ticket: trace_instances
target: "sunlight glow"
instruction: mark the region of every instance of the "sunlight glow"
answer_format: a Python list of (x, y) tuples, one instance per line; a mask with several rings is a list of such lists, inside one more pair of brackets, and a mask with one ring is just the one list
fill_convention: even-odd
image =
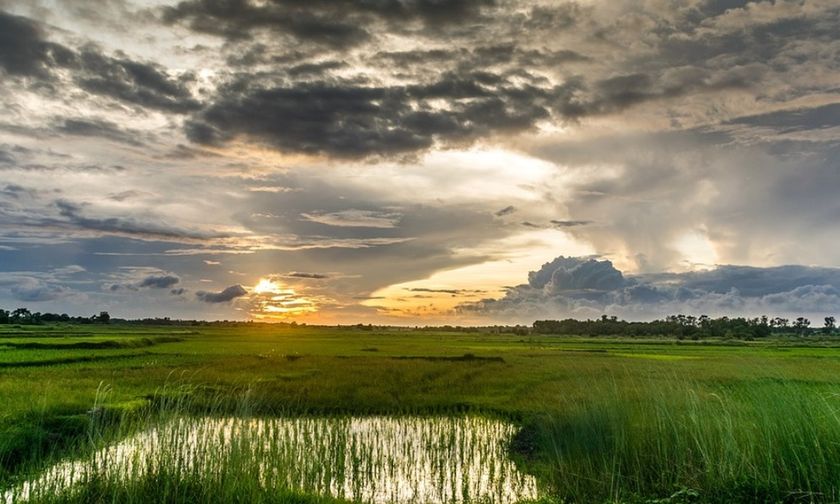
[(292, 288), (283, 285), (278, 281), (267, 278), (261, 278), (253, 288), (251, 299), (252, 303), (251, 316), (256, 319), (267, 321), (288, 319), (300, 315), (315, 313), (319, 310), (317, 304), (314, 299), (300, 295)]

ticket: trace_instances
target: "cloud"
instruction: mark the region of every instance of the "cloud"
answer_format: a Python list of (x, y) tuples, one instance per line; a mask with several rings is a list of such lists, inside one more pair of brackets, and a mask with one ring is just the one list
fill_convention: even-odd
[(0, 11), (0, 66), (8, 75), (30, 77), (49, 78), (52, 66), (66, 63), (71, 56), (71, 52), (62, 46), (48, 42), (44, 40), (42, 31), (38, 24), (27, 18), (10, 14)]
[(201, 301), (208, 303), (224, 303), (229, 302), (239, 297), (245, 296), (249, 293), (240, 285), (233, 285), (219, 292), (197, 291), (195, 296)]
[(330, 278), (330, 275), (318, 273), (296, 272), (293, 271), (285, 274), (284, 277), (306, 279), (326, 279)]
[(143, 279), (138, 283), (138, 287), (143, 288), (156, 288), (160, 289), (169, 288), (179, 283), (180, 282), (180, 278), (174, 275), (151, 275)]
[(263, 86), (243, 82), (225, 89), (203, 110), (186, 122), (186, 134), (194, 142), (209, 145), (222, 145), (240, 137), (285, 151), (309, 154), (324, 154), (339, 158), (354, 158), (408, 154), (427, 150), (437, 143), (448, 145), (471, 143), (480, 137), (505, 132), (518, 132), (532, 128), (537, 121), (549, 118), (548, 97), (545, 91), (530, 85), (514, 83), (511, 79), (487, 71), (461, 75), (448, 72), (432, 83), (401, 86), (376, 86), (343, 80), (296, 83), (284, 86)]
[(487, 291), (472, 289), (445, 289), (423, 288), (407, 288), (407, 290), (411, 292), (432, 293), (450, 294), (454, 296), (462, 294), (479, 294)]
[(509, 215), (516, 212), (516, 208), (514, 206), (510, 205), (499, 210), (494, 213), (495, 216), (500, 217), (504, 216)]
[(101, 119), (93, 118), (66, 118), (60, 120), (54, 127), (56, 131), (69, 135), (87, 137), (98, 137), (135, 146), (140, 146), (144, 144), (140, 140), (141, 136), (140, 132), (123, 129), (113, 122)]
[(255, 37), (256, 32), (267, 31), (275, 35), (289, 36), (296, 41), (321, 44), (339, 49), (355, 46), (371, 38), (370, 28), (377, 22), (385, 22), (396, 27), (418, 20), (432, 30), (440, 26), (460, 22), (477, 15), (482, 6), (493, 5), (491, 0), (460, 0), (444, 2), (433, 0), (414, 0), (410, 1), (388, 0), (377, 2), (364, 1), (341, 4), (322, 0), (305, 3), (294, 0), (272, 0), (258, 4), (243, 0), (230, 0), (222, 2), (211, 0), (185, 0), (172, 7), (163, 8), (163, 19), (169, 23), (182, 23), (197, 31), (222, 36), (233, 41)]
[[(192, 78), (191, 74), (183, 74), (178, 78), (171, 77), (165, 68), (155, 63), (134, 61), (120, 53), (116, 57), (107, 55), (94, 45), (89, 44), (77, 50), (46, 40), (44, 31), (38, 23), (25, 17), (11, 15), (0, 11), (0, 66), (6, 73), (17, 76), (32, 77), (44, 82), (57, 83), (61, 80), (56, 74), (56, 70), (63, 69), (69, 70), (73, 82), (85, 91), (98, 95), (107, 96), (144, 107), (178, 113), (196, 110), (200, 106), (186, 86)], [(71, 124), (70, 129), (80, 129), (88, 134), (94, 129), (103, 130), (103, 124)], [(106, 128), (114, 137), (113, 128)]]
[(460, 304), (457, 309), (459, 313), (485, 316), (500, 320), (524, 322), (538, 318), (593, 317), (605, 313), (635, 319), (650, 319), (678, 313), (694, 314), (749, 316), (764, 314), (790, 316), (822, 316), (840, 312), (840, 268), (821, 268), (795, 265), (763, 268), (744, 266), (722, 265), (706, 271), (625, 276), (608, 261), (593, 258), (565, 257), (561, 256), (528, 274), (528, 283), (509, 288), (504, 297)]
[(72, 293), (69, 289), (63, 286), (48, 283), (39, 279), (26, 277), (22, 279), (19, 283), (11, 287), (10, 292), (15, 299), (25, 302), (39, 302), (50, 301), (65, 297)]
[(121, 57), (114, 58), (103, 54), (94, 48), (86, 47), (78, 56), (78, 65), (76, 75), (76, 81), (81, 88), (91, 93), (107, 96), (145, 107), (177, 113), (183, 113), (197, 109), (201, 106), (193, 97), (186, 85), (192, 77), (188, 75), (177, 78), (171, 77), (163, 67), (153, 63), (144, 63)]
[(567, 228), (572, 227), (583, 226), (588, 225), (592, 223), (592, 221), (586, 220), (551, 220), (550, 223), (555, 226), (559, 228)]
[[(211, 238), (222, 238), (226, 235), (214, 233), (206, 233), (173, 227), (161, 222), (156, 222), (149, 220), (141, 220), (131, 217), (96, 217), (84, 215), (83, 205), (64, 199), (54, 201), (54, 205), (59, 211), (59, 215), (64, 218), (63, 223), (70, 224), (82, 229), (106, 233), (130, 236), (142, 239), (167, 239), (175, 241), (186, 240), (207, 240)], [(63, 222), (45, 218), (44, 224), (58, 224)]]
[(385, 212), (365, 210), (350, 209), (341, 211), (326, 213), (302, 213), (301, 216), (306, 220), (330, 226), (343, 227), (391, 228), (396, 227), (403, 215), (395, 212)]
[(529, 285), (534, 288), (541, 288), (550, 293), (559, 293), (564, 291), (583, 290), (611, 290), (620, 288), (625, 285), (625, 280), (621, 272), (614, 268), (611, 262), (606, 260), (602, 261), (591, 259), (582, 261), (578, 258), (567, 258), (562, 256), (549, 263), (544, 264), (539, 270), (529, 273), (528, 278)]
[(10, 165), (15, 163), (16, 159), (14, 155), (4, 150), (0, 149), (0, 165)]

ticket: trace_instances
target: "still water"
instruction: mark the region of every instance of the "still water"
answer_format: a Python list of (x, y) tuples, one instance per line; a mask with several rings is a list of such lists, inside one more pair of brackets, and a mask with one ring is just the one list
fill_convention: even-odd
[(239, 419), (223, 418), (182, 418), (142, 432), (96, 452), (91, 458), (58, 464), (36, 478), (6, 492), (1, 502), (8, 504), (25, 501), (40, 494), (70, 491), (93, 476), (123, 479), (139, 478), (161, 468), (183, 475), (213, 476), (232, 471), (245, 471), (256, 475), (266, 489), (291, 489), (369, 503), (455, 503), (480, 501), (504, 504), (537, 497), (536, 484), (532, 476), (519, 472), (507, 455), (506, 445), (517, 429), (511, 423), (480, 417), (380, 417)]

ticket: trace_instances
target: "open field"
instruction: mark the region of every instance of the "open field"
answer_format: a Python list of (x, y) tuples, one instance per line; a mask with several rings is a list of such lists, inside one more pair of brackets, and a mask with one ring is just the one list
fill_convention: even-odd
[[(0, 485), (9, 487), (45, 467), (50, 458), (82, 453), (112, 437), (120, 438), (167, 415), (220, 415), (239, 418), (312, 415), (462, 415), (467, 413), (510, 421), (521, 427), (509, 447), (519, 469), (535, 477), (543, 500), (586, 502), (693, 502), (770, 501), (833, 502), (840, 499), (840, 351), (830, 339), (696, 342), (667, 340), (628, 340), (419, 331), (373, 331), (345, 328), (282, 327), (262, 325), (170, 327), (52, 325), (20, 328), (8, 326), (0, 331)], [(249, 500), (310, 502), (323, 499), (290, 491), (265, 496), (258, 482), (241, 473), (236, 480), (216, 479), (209, 483), (166, 473), (165, 468), (132, 484), (109, 480), (90, 482), (82, 493), (55, 497), (60, 500), (154, 501), (162, 499), (187, 502), (202, 496), (247, 495)]]

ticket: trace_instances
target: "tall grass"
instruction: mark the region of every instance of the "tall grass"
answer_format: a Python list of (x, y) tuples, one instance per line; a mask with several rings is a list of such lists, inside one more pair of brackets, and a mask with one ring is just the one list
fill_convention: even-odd
[(437, 503), (476, 501), (507, 503), (535, 496), (534, 478), (518, 472), (506, 455), (506, 443), (517, 430), (512, 424), (485, 417), (427, 417), (407, 416), (385, 417), (298, 417), (266, 418), (250, 416), (248, 392), (243, 394), (243, 407), (233, 416), (224, 405), (217, 411), (224, 416), (191, 416), (193, 395), (180, 390), (160, 395), (143, 415), (123, 424), (133, 424), (132, 431), (116, 442), (107, 442), (116, 435), (105, 428), (106, 424), (92, 424), (90, 438), (92, 451), (88, 456), (59, 463), (1, 495), (4, 504), (23, 502), (217, 502), (298, 502), (302, 500), (346, 499), (357, 502), (398, 502)]
[[(614, 374), (583, 376), (566, 383), (570, 389), (587, 393), (545, 395), (543, 412), (524, 418), (522, 428), (509, 445), (519, 468), (535, 475), (543, 498), (558, 502), (634, 503), (735, 502), (840, 502), (840, 391), (836, 385), (758, 377), (728, 381), (700, 380), (674, 375)], [(103, 389), (90, 414), (84, 461), (103, 448), (166, 425), (177, 427), (159, 431), (170, 450), (160, 450), (120, 469), (86, 471), (69, 492), (56, 480), (43, 480), (28, 502), (61, 503), (104, 502), (326, 502), (342, 499), (384, 502), (390, 500), (347, 489), (341, 492), (323, 492), (325, 482), (350, 475), (360, 481), (389, 464), (387, 455), (370, 443), (348, 435), (349, 418), (339, 416), (326, 423), (284, 425), (266, 423), (244, 436), (233, 436), (218, 425), (245, 425), (266, 410), (246, 386), (233, 393), (185, 385), (164, 387), (142, 404), (109, 406), (107, 389)], [(450, 450), (439, 450), (441, 467), (481, 443), (467, 439), (479, 430), (449, 430), (449, 442), (438, 432), (438, 442)], [(419, 453), (421, 448), (408, 442), (406, 432), (375, 425), (369, 430), (392, 443), (407, 443), (406, 453)], [(184, 443), (205, 455), (201, 462), (181, 448)], [(475, 456), (497, 464), (497, 454), (482, 451)], [(281, 447), (306, 447), (302, 454)], [(452, 481), (440, 480), (439, 487), (453, 486)], [(288, 481), (288, 475), (299, 475), (300, 481)], [(403, 426), (410, 426), (410, 417), (403, 417)], [(114, 466), (103, 457), (104, 468)], [(459, 495), (457, 486), (447, 496)]]
[(817, 389), (811, 384), (763, 380), (734, 385), (713, 385), (675, 377), (665, 380), (623, 378), (590, 384), (590, 400), (565, 405), (565, 411), (531, 417), (513, 444), (557, 499), (574, 502), (840, 502), (840, 395), (835, 387)]

